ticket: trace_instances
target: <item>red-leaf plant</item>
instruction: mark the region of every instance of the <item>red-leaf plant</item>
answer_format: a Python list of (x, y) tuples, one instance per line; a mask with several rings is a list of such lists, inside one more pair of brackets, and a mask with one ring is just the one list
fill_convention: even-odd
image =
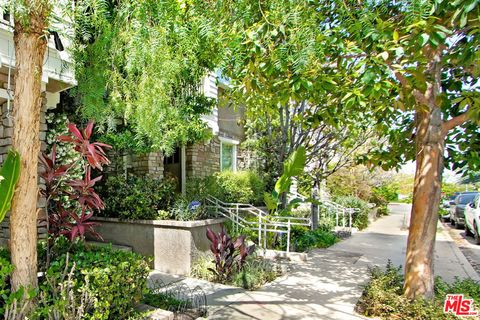
[(42, 154), (40, 158), (40, 164), (45, 168), (41, 176), (45, 182), (46, 187), (42, 192), (47, 201), (46, 217), (48, 232), (54, 239), (64, 234), (72, 241), (78, 237), (84, 239), (85, 234), (89, 233), (97, 237), (102, 238), (94, 230), (95, 222), (88, 221), (92, 216), (94, 211), (103, 210), (104, 204), (94, 189), (94, 184), (103, 177), (91, 178), (91, 167), (102, 170), (102, 166), (110, 163), (103, 148), (112, 148), (108, 145), (89, 141), (93, 128), (93, 121), (88, 123), (83, 133), (73, 124), (68, 125), (70, 136), (59, 136), (58, 140), (71, 143), (75, 146), (74, 150), (78, 152), (84, 163), (84, 179), (75, 180), (68, 177), (68, 170), (73, 167), (75, 163), (64, 165), (57, 164), (56, 145), (54, 145), (50, 155)]
[(243, 267), (247, 256), (252, 254), (255, 249), (255, 245), (247, 246), (245, 242), (245, 235), (240, 236), (235, 239), (231, 238), (225, 231), (224, 228), (218, 233), (213, 232), (210, 228), (207, 228), (206, 236), (211, 241), (210, 249), (214, 256), (215, 269), (209, 268), (209, 270), (215, 274), (217, 281), (224, 283), (230, 281), (234, 273), (240, 271)]

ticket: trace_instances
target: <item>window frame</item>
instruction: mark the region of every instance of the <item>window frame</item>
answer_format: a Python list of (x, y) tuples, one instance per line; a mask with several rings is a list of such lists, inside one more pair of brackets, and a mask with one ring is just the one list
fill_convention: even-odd
[(232, 166), (231, 171), (236, 173), (237, 169), (237, 147), (239, 143), (239, 141), (222, 137), (219, 137), (220, 143), (220, 170), (221, 172), (225, 171), (230, 170), (230, 168), (226, 169), (227, 168), (223, 168), (223, 163), (224, 145), (227, 145), (232, 147)]

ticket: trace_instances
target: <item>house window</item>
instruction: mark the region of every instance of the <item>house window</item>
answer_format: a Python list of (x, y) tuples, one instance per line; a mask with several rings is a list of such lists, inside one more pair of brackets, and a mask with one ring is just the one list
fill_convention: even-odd
[(221, 142), (221, 171), (236, 171), (236, 145), (231, 143), (223, 142)]
[(10, 11), (6, 10), (5, 9), (2, 13), (2, 20), (6, 21), (9, 25), (11, 18)]

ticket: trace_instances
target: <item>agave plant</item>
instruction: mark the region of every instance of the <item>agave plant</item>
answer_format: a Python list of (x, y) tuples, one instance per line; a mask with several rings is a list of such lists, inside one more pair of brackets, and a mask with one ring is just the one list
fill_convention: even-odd
[(10, 150), (0, 170), (0, 222), (2, 222), (5, 217), (6, 213), (10, 210), (11, 203), (17, 182), (18, 182), (20, 170), (20, 156), (16, 151)]
[(234, 239), (229, 236), (223, 228), (219, 233), (215, 233), (211, 228), (207, 228), (206, 234), (211, 243), (210, 248), (214, 256), (215, 269), (209, 268), (210, 271), (215, 274), (216, 280), (224, 283), (230, 281), (234, 273), (239, 271), (243, 268), (246, 258), (253, 253), (255, 249), (255, 245), (247, 246), (245, 242), (245, 236), (240, 236)]

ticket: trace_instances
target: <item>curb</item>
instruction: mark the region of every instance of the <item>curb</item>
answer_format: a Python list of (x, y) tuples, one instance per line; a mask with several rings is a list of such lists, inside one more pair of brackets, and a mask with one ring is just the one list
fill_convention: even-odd
[(444, 226), (440, 224), (442, 229), (441, 234), (448, 240), (451, 247), (456, 257), (459, 261), (464, 271), (467, 275), (470, 278), (475, 281), (480, 281), (480, 276), (474, 269), (470, 263), (465, 256), (458, 247), (456, 243), (449, 233), (444, 227)]

